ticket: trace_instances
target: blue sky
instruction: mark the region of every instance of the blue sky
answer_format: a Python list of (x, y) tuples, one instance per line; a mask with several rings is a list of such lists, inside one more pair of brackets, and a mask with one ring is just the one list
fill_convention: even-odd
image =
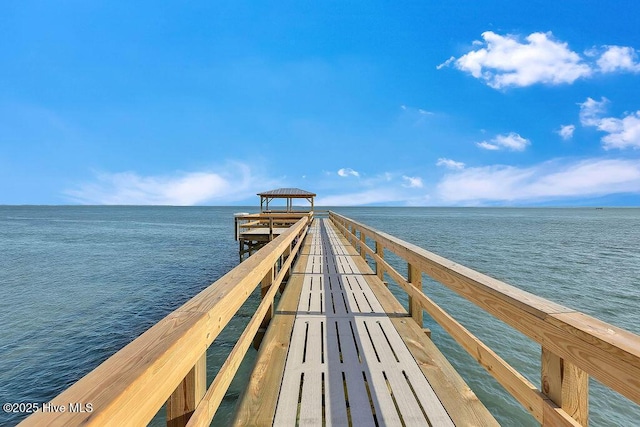
[(280, 187), (297, 187), (318, 193), (318, 205), (463, 206), (640, 205), (640, 3), (596, 1), (316, 2), (207, 1), (167, 2), (78, 1), (48, 2), (23, 0), (0, 2), (0, 204), (100, 204), (255, 205), (257, 192)]

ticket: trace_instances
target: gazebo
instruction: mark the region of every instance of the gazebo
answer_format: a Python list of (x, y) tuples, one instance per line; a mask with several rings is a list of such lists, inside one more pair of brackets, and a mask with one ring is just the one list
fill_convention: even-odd
[(314, 211), (314, 199), (317, 194), (296, 188), (281, 188), (272, 190), (256, 194), (260, 197), (260, 212), (272, 212), (275, 210), (270, 210), (269, 203), (276, 199), (287, 199), (285, 212), (289, 213), (294, 212), (293, 207), (293, 199), (306, 199), (310, 204), (310, 210)]

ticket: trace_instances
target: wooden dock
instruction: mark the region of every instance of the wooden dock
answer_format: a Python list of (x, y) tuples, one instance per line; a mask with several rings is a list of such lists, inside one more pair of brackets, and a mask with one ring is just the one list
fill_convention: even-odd
[[(158, 323), (50, 402), (54, 406), (91, 402), (92, 412), (37, 412), (21, 423), (26, 426), (59, 425), (145, 425), (165, 405), (168, 426), (209, 426), (251, 343), (261, 342), (251, 378), (237, 405), (234, 425), (270, 426), (303, 425), (330, 426), (411, 426), (489, 426), (499, 424), (438, 349), (423, 326), (423, 315), (429, 315), (510, 393), (542, 426), (588, 426), (589, 376), (640, 405), (640, 336), (521, 290), (333, 212), (325, 219), (315, 218), (312, 212), (305, 214), (234, 269)], [(423, 274), (431, 277), (541, 345), (540, 386), (533, 384), (428, 297), (422, 287)], [(262, 300), (214, 380), (208, 385), (206, 374), (206, 350), (258, 286)], [(392, 280), (409, 296), (408, 311), (391, 293), (383, 280)], [(407, 262), (406, 276), (399, 273), (384, 257), (391, 252)], [(275, 296), (282, 291), (277, 307)]]
[[(458, 425), (498, 425), (421, 329), (409, 316), (348, 242), (335, 229), (328, 220), (314, 222), (302, 252), (302, 257), (290, 281), (292, 298), (284, 300), (273, 319), (278, 322), (262, 346), (257, 365), (268, 365), (269, 369), (284, 368), (283, 375), (273, 375), (273, 371), (259, 369), (252, 379), (238, 411), (237, 425), (298, 425), (337, 426), (362, 425), (453, 426), (452, 414)], [(439, 387), (440, 399), (421, 370), (419, 363), (423, 365)], [(275, 361), (274, 351), (287, 344), (288, 352)], [(280, 389), (278, 398), (266, 398), (270, 391)], [(394, 323), (398, 325), (409, 346), (404, 341)], [(409, 347), (415, 348), (415, 355), (410, 352)], [(467, 405), (460, 410), (462, 401)]]
[[(282, 188), (256, 194), (260, 197), (260, 212), (255, 214), (238, 214), (234, 215), (235, 225), (235, 238), (239, 243), (239, 252), (241, 260), (246, 255), (250, 255), (278, 236), (304, 216), (312, 215), (314, 210), (314, 199), (317, 194), (296, 188)], [(303, 210), (294, 208), (294, 200), (304, 200), (309, 202), (310, 208)], [(276, 200), (285, 200), (287, 204), (279, 209), (269, 205)]]

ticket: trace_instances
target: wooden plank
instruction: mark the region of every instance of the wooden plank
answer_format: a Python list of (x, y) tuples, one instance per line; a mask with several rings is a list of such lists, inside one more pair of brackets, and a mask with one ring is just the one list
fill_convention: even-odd
[[(570, 416), (580, 425), (588, 425), (588, 375), (583, 371), (568, 362), (563, 360), (559, 357), (547, 349), (543, 347), (541, 355), (541, 375), (542, 391), (549, 399)], [(556, 419), (546, 418), (543, 417), (542, 426), (558, 425)], [(553, 411), (553, 416), (554, 414), (559, 411)]]
[(181, 427), (186, 426), (197, 406), (206, 392), (206, 351), (198, 360), (195, 365), (171, 395), (167, 401), (166, 406), (166, 411), (167, 427)]
[[(407, 281), (414, 287), (422, 293), (422, 274), (420, 270), (411, 264), (409, 262), (407, 268), (408, 274)], [(409, 312), (412, 317), (417, 324), (421, 326), (423, 325), (423, 309), (421, 305), (411, 296), (409, 296)]]
[[(362, 344), (358, 335), (354, 335), (355, 326), (350, 318), (337, 319), (343, 359), (343, 363), (337, 373), (333, 373), (331, 368), (329, 370), (330, 378), (337, 386), (343, 386), (343, 397), (345, 392), (348, 394), (349, 408), (349, 416), (353, 425), (372, 425), (374, 421), (370, 404), (363, 376), (362, 357), (361, 353), (362, 349)], [(335, 405), (340, 405), (337, 401)], [(346, 405), (345, 401), (341, 405)]]
[[(348, 425), (348, 419), (342, 374), (345, 370), (354, 369), (355, 365), (352, 360), (348, 359), (342, 350), (344, 338), (344, 332), (342, 340), (339, 338), (340, 330), (340, 324), (344, 319), (330, 319), (327, 323), (327, 368), (325, 371), (325, 388), (326, 422), (328, 426), (334, 425), (339, 426), (344, 425)], [(345, 359), (348, 361), (345, 365)]]
[[(360, 364), (356, 370), (356, 368), (343, 371), (344, 375), (344, 379), (345, 389), (348, 395), (349, 409), (349, 413), (351, 421), (351, 425), (374, 425), (373, 413), (370, 400), (368, 396), (367, 387), (371, 390), (372, 382), (370, 373), (365, 372)], [(377, 416), (379, 421), (380, 409), (376, 407)], [(371, 397), (375, 405), (377, 401), (375, 397)], [(362, 375), (364, 371), (366, 376)], [(367, 383), (364, 382), (366, 377)]]
[[(369, 368), (372, 376), (375, 395), (381, 408), (381, 413), (384, 417), (384, 423), (391, 425), (425, 425), (426, 421), (413, 394), (404, 380), (400, 380), (402, 365), (397, 360), (397, 354), (403, 349), (396, 349), (396, 352), (392, 351), (379, 327), (380, 322), (388, 321), (391, 329), (396, 332), (386, 317), (369, 317), (358, 321), (360, 333), (363, 338), (363, 345), (366, 359), (370, 361)], [(424, 376), (418, 371), (423, 380), (420, 386), (430, 388), (429, 384), (424, 380)], [(433, 406), (433, 410), (442, 410), (441, 405)], [(410, 365), (405, 363), (404, 369), (408, 369)], [(416, 362), (412, 358), (409, 362), (412, 364)], [(424, 393), (424, 388), (420, 388), (420, 393)], [(421, 378), (415, 378), (417, 383)], [(450, 419), (448, 425), (452, 425)], [(366, 324), (366, 329), (362, 329)], [(378, 358), (379, 362), (375, 363)]]
[[(324, 323), (327, 318), (321, 317), (308, 318), (305, 320), (308, 327), (308, 332), (305, 338), (304, 355), (305, 357), (303, 362), (305, 378), (300, 402), (299, 421), (299, 425), (313, 425), (322, 426), (323, 411), (322, 402), (322, 376), (323, 370), (321, 366), (324, 364)], [(278, 412), (273, 425), (283, 425), (290, 424), (292, 420), (286, 419), (281, 422), (277, 418)], [(286, 393), (286, 389), (282, 392)]]
[[(394, 353), (398, 359), (398, 363), (403, 366), (407, 376), (406, 381), (411, 387), (420, 389), (420, 393), (416, 393), (416, 397), (427, 414), (430, 422), (434, 425), (446, 425), (451, 421), (447, 413), (441, 410), (442, 405), (433, 389), (424, 376), (422, 376), (415, 359), (409, 351), (399, 351), (395, 350)], [(405, 347), (406, 345), (398, 333), (385, 333), (385, 337), (388, 341), (390, 348), (397, 349)], [(388, 331), (396, 327), (388, 317), (385, 322), (380, 325), (382, 330)]]
[(543, 347), (541, 355), (541, 376), (542, 390), (545, 395), (556, 404), (561, 405), (562, 403), (562, 373), (561, 360), (559, 357)]
[(282, 227), (277, 227), (273, 228), (273, 233), (270, 233), (270, 229), (267, 227), (256, 227), (240, 231), (240, 237), (244, 237), (249, 238), (259, 235), (269, 236), (270, 234), (277, 235), (283, 234), (288, 228)]
[[(264, 299), (269, 295), (269, 291), (274, 281), (275, 277), (275, 270), (272, 265), (272, 267), (264, 277), (261, 282), (261, 298)], [(271, 303), (263, 319), (262, 318), (261, 326), (266, 329), (273, 315), (273, 304)], [(273, 297), (267, 299), (273, 300)], [(273, 292), (272, 295), (276, 295)]]
[(296, 424), (304, 381), (303, 372), (299, 369), (291, 369), (289, 365), (293, 364), (301, 364), (304, 356), (304, 346), (291, 345), (292, 342), (298, 342), (305, 339), (308, 332), (308, 324), (303, 322), (295, 322), (289, 345), (289, 351), (283, 369), (282, 385), (278, 384), (270, 391), (264, 390), (265, 393), (277, 394), (272, 391), (278, 389), (278, 395), (277, 401), (273, 402), (273, 415), (270, 420), (266, 420), (262, 425), (277, 425)]
[(366, 372), (370, 388), (372, 392), (372, 400), (375, 407), (377, 420), (381, 425), (390, 426), (398, 426), (403, 425), (396, 407), (397, 401), (395, 403), (389, 390), (381, 369), (368, 369)]
[[(429, 410), (432, 416), (436, 414), (439, 422), (434, 425), (454, 427), (454, 425), (436, 396), (435, 401), (424, 399), (430, 403), (430, 408), (422, 408), (420, 400), (418, 396), (424, 395), (424, 389), (416, 387), (412, 388), (405, 375), (405, 371), (393, 370), (388, 371), (384, 371), (390, 392), (393, 394), (393, 398), (396, 402), (398, 411), (405, 425), (410, 426), (425, 426), (431, 420), (428, 414)], [(426, 380), (418, 382), (425, 383), (430, 390), (429, 383)], [(419, 370), (418, 370), (419, 377), (425, 378)], [(418, 376), (412, 379), (417, 380)], [(443, 415), (438, 413), (443, 412)]]

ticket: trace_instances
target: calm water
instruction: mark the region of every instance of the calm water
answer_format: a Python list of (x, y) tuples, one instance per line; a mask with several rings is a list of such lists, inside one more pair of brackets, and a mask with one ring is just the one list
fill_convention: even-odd
[[(236, 207), (0, 207), (0, 314), (0, 402), (46, 402), (238, 263), (237, 246), (233, 239), (233, 212), (256, 210)], [(338, 212), (509, 283), (640, 334), (640, 209), (632, 209), (368, 208), (336, 208)], [(439, 285), (424, 280), (429, 294), (531, 381), (539, 384), (539, 347)], [(428, 317), (424, 324), (432, 329), (434, 339), (485, 404), (504, 425), (537, 425), (530, 416)], [(639, 407), (591, 380), (591, 425), (637, 425), (640, 415)], [(251, 299), (208, 352), (209, 377), (219, 368), (257, 303), (257, 297)], [(253, 349), (217, 415), (215, 424), (227, 424), (255, 356)], [(0, 425), (14, 425), (22, 417), (0, 413)], [(153, 424), (162, 425), (162, 412)]]

